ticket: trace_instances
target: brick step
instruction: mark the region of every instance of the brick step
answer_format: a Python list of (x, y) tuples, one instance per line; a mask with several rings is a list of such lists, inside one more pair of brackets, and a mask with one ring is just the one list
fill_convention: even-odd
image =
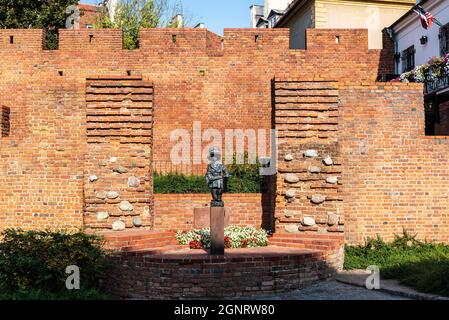
[(162, 254), (179, 253), (184, 250), (186, 250), (186, 251), (190, 249), (188, 245), (170, 244), (171, 245), (167, 245), (159, 247), (152, 248), (134, 249), (129, 250), (125, 248), (121, 251), (125, 252), (130, 252), (149, 255)]
[(137, 231), (109, 232), (104, 232), (98, 233), (104, 236), (106, 243), (106, 247), (109, 249), (119, 251), (138, 251), (147, 250), (155, 248), (159, 248), (167, 246), (178, 245), (175, 235), (175, 233), (169, 232), (160, 232), (144, 230)]
[(306, 243), (298, 243), (278, 242), (270, 242), (270, 246), (284, 247), (289, 248), (294, 248), (308, 250), (329, 251), (330, 251), (336, 248), (335, 246), (319, 245), (310, 243), (304, 244)]
[(171, 242), (163, 243), (155, 244), (159, 246), (155, 247), (152, 246), (150, 247), (147, 245), (136, 245), (125, 247), (123, 247), (118, 251), (125, 252), (143, 253), (148, 254), (157, 254), (174, 252), (178, 252), (181, 250), (185, 249), (185, 250), (189, 249), (189, 246), (179, 245), (176, 241), (176, 243)]
[(274, 245), (290, 247), (299, 248), (304, 248), (322, 250), (331, 250), (340, 247), (344, 243), (344, 239), (342, 236), (332, 235), (310, 234), (296, 234), (280, 233), (276, 233), (269, 237), (269, 244)]
[(121, 232), (104, 232), (100, 233), (105, 239), (110, 240), (115, 240), (132, 239), (136, 240), (145, 239), (156, 239), (160, 237), (169, 236), (175, 236), (175, 233), (171, 232), (160, 231), (137, 230), (139, 231)]
[(316, 250), (325, 251), (331, 251), (336, 249), (340, 247), (337, 245), (319, 244), (313, 243), (309, 243), (281, 242), (271, 242), (268, 244), (283, 247), (295, 248), (304, 249)]
[(271, 238), (285, 238), (306, 239), (313, 239), (322, 240), (339, 241), (343, 241), (343, 237), (341, 236), (329, 234), (306, 234), (294, 233), (278, 232), (271, 235)]
[(164, 241), (166, 242), (159, 241), (161, 242), (156, 242), (143, 244), (139, 245), (129, 244), (117, 244), (113, 243), (109, 244), (108, 242), (105, 246), (107, 250), (108, 249), (114, 251), (121, 251), (125, 252), (136, 251), (145, 251), (150, 250), (154, 248), (159, 248), (167, 246), (171, 246), (178, 245), (178, 243), (176, 242), (172, 242)]
[(327, 245), (332, 244), (337, 242), (339, 241), (324, 239), (310, 239), (304, 238), (302, 239), (298, 237), (294, 238), (295, 237), (283, 237), (273, 238), (273, 237), (268, 240), (271, 242), (282, 242), (301, 243), (312, 243), (320, 245)]
[(168, 243), (172, 242), (176, 243), (176, 239), (174, 235), (170, 234), (172, 235), (161, 235), (157, 237), (140, 239), (138, 238), (134, 239), (130, 238), (131, 239), (110, 240), (106, 239), (107, 242), (114, 243), (130, 244), (137, 245), (142, 245), (150, 243)]

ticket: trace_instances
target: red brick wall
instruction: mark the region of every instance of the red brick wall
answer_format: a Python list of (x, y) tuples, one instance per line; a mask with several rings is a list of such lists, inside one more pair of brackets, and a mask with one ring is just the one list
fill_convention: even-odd
[(99, 9), (97, 6), (93, 5), (84, 4), (80, 4), (77, 6), (80, 11), (80, 28), (85, 28), (88, 26), (86, 25), (94, 26), (96, 23), (99, 17)]
[(236, 249), (224, 256), (213, 256), (202, 254), (199, 249), (187, 254), (184, 252), (150, 255), (146, 252), (122, 252), (113, 256), (111, 263), (112, 268), (108, 272), (108, 276), (103, 283), (104, 289), (115, 297), (127, 299), (156, 299), (160, 300), (173, 299), (220, 299), (236, 299), (244, 297), (266, 296), (296, 290), (313, 282), (331, 277), (336, 272), (332, 265), (328, 264), (330, 257), (327, 253), (316, 251), (308, 251), (269, 247), (253, 249)]
[(378, 234), (388, 240), (392, 240), (395, 234), (402, 234), (403, 227), (412, 233), (417, 233), (419, 238), (447, 242), (449, 234), (449, 208), (448, 187), (449, 169), (448, 154), (449, 140), (444, 137), (425, 137), (424, 132), (424, 114), (422, 86), (418, 84), (379, 84), (349, 85), (340, 87), (340, 110), (341, 116), (339, 132), (343, 167), (343, 187), (346, 240), (351, 243), (361, 242), (367, 237), (374, 237)]
[[(159, 231), (176, 230), (189, 230), (193, 228), (194, 208), (203, 208), (210, 204), (211, 195), (207, 194), (154, 194), (154, 212), (155, 216), (154, 225), (154, 229)], [(226, 194), (224, 197), (225, 205), (230, 211), (230, 224), (233, 225), (245, 226), (266, 227), (266, 224), (270, 217), (269, 207), (265, 196), (261, 194)]]
[[(424, 113), (422, 85), (416, 84), (354, 83), (340, 83), (332, 90), (333, 84), (328, 82), (287, 81), (275, 80), (275, 121), (279, 139), (279, 170), (277, 186), (276, 217), (276, 230), (280, 232), (305, 233), (345, 232), (347, 243), (360, 243), (369, 237), (381, 236), (387, 240), (392, 240), (396, 234), (401, 234), (404, 229), (422, 239), (447, 242), (449, 231), (447, 222), (449, 218), (448, 178), (449, 174), (447, 155), (449, 139), (445, 137), (425, 137), (424, 132)], [(334, 164), (326, 166), (322, 160), (329, 155)], [(339, 181), (333, 185), (325, 180), (333, 176)], [(305, 157), (306, 150), (315, 150), (315, 156)], [(317, 203), (313, 201), (313, 196), (322, 196)]]
[[(0, 139), (0, 227), (47, 228), (64, 228), (72, 230), (84, 225), (83, 213), (86, 208), (84, 189), (87, 173), (84, 167), (88, 157), (86, 129), (86, 79), (101, 76), (137, 76), (154, 83), (154, 139), (153, 158), (157, 161), (167, 161), (173, 144), (170, 140), (170, 133), (175, 129), (191, 130), (193, 121), (201, 121), (203, 128), (215, 128), (223, 132), (225, 128), (254, 129), (269, 129), (272, 125), (272, 110), (271, 79), (275, 76), (298, 78), (308, 77), (312, 74), (321, 79), (373, 82), (378, 76), (381, 50), (368, 50), (367, 30), (307, 30), (308, 50), (289, 50), (289, 30), (226, 29), (223, 38), (201, 29), (146, 29), (141, 32), (141, 49), (129, 51), (122, 49), (122, 32), (118, 30), (61, 30), (59, 50), (49, 51), (43, 50), (43, 35), (41, 30), (0, 30), (0, 53), (2, 57), (0, 68), (0, 104), (10, 107), (11, 134)], [(114, 147), (116, 151), (128, 152), (127, 145), (119, 142)], [(338, 45), (334, 39), (337, 35), (341, 39)]]

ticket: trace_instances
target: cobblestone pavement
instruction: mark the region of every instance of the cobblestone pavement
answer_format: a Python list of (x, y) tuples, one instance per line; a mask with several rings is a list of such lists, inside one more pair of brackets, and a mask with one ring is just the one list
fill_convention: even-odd
[(323, 281), (300, 290), (295, 291), (291, 293), (272, 296), (260, 297), (261, 300), (410, 300), (403, 297), (391, 295), (383, 292), (369, 290), (364, 288), (340, 283), (334, 280), (329, 281)]

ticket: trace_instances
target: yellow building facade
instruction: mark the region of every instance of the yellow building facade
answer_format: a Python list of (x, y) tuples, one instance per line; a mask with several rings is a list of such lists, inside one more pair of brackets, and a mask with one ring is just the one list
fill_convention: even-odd
[(276, 25), (279, 28), (291, 28), (291, 47), (299, 49), (305, 48), (305, 30), (308, 28), (319, 28), (324, 29), (341, 28), (360, 28), (369, 30), (369, 49), (378, 49), (382, 48), (382, 30), (390, 25), (413, 7), (415, 0), (379, 0), (375, 1), (331, 0), (297, 0), (292, 2)]

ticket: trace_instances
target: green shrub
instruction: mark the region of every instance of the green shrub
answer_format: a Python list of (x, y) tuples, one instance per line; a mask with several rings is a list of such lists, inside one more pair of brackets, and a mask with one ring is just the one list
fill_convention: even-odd
[[(163, 175), (155, 173), (154, 178), (154, 192), (157, 194), (183, 194), (190, 193), (197, 194), (210, 192), (204, 176), (195, 176), (197, 175), (188, 176), (181, 174), (174, 173)], [(257, 163), (258, 164), (232, 164), (227, 166), (231, 176), (228, 180), (228, 193), (259, 193), (265, 191), (265, 181), (263, 176), (260, 176), (259, 169), (261, 164)], [(245, 156), (245, 163), (248, 162), (247, 156)], [(234, 163), (236, 162), (234, 156)]]
[[(210, 193), (210, 190), (205, 180), (205, 176), (188, 176), (181, 174), (170, 174), (164, 175), (154, 174), (154, 193), (159, 194), (185, 194), (189, 193), (196, 194)], [(228, 181), (228, 193), (261, 193), (264, 189), (262, 176), (256, 179), (232, 175)]]
[(386, 243), (379, 237), (375, 239), (369, 239), (364, 245), (356, 246), (346, 246), (345, 251), (345, 269), (364, 269), (371, 265), (376, 265), (380, 268), (382, 278), (389, 279), (397, 279), (403, 284), (424, 292), (449, 296), (449, 245), (418, 241), (415, 236), (411, 235), (404, 231), (403, 235), (395, 237), (395, 240), (390, 243)]
[[(3, 239), (0, 243), (0, 286), (3, 296), (7, 295), (11, 298), (29, 296), (70, 296), (74, 297), (91, 296), (98, 296), (99, 281), (103, 275), (108, 265), (107, 253), (103, 250), (103, 240), (97, 236), (85, 234), (81, 232), (73, 234), (61, 232), (39, 231), (26, 231), (9, 229), (2, 232)], [(80, 282), (81, 290), (68, 291), (65, 286), (65, 282), (68, 276), (65, 272), (66, 268), (74, 264), (80, 268)]]
[(207, 185), (204, 177), (200, 176), (187, 176), (180, 174), (170, 174), (164, 175), (154, 174), (154, 193), (159, 194), (170, 194), (201, 193), (209, 193), (210, 191)]
[(0, 292), (0, 300), (107, 300), (112, 298), (110, 296), (102, 292), (97, 289), (89, 289), (87, 290), (74, 290), (57, 293), (53, 293), (45, 291), (39, 290), (20, 290), (13, 292)]

